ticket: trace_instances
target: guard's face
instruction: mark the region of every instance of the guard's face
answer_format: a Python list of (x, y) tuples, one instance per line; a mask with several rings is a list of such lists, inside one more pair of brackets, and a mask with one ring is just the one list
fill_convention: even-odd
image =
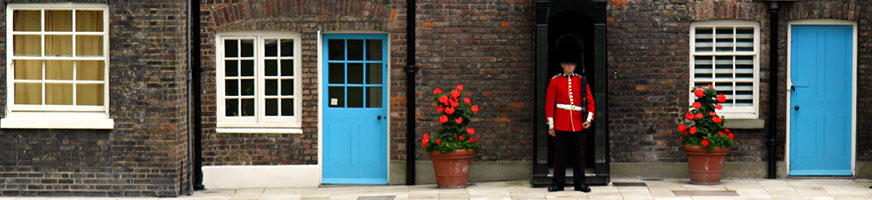
[(563, 69), (565, 74), (570, 74), (574, 73), (575, 67), (576, 69), (576, 64), (572, 63), (561, 63), (560, 65)]

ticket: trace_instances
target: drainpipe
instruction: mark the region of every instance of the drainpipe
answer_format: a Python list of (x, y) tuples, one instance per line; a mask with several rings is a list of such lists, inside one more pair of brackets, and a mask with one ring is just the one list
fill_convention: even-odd
[(777, 86), (779, 82), (777, 75), (778, 69), (778, 37), (779, 33), (778, 28), (779, 20), (778, 15), (780, 7), (778, 2), (770, 2), (768, 11), (770, 18), (770, 35), (769, 39), (770, 43), (769, 47), (770, 53), (769, 59), (770, 63), (769, 84), (770, 97), (769, 104), (769, 116), (767, 120), (768, 128), (769, 130), (767, 143), (768, 147), (768, 162), (767, 179), (776, 179), (776, 130), (777, 106), (777, 101), (775, 100), (778, 94)]
[(203, 190), (204, 186), (202, 183), (203, 178), (202, 169), (202, 153), (201, 136), (202, 132), (201, 119), (201, 78), (202, 70), (200, 65), (201, 63), (200, 50), (201, 52), (200, 37), (201, 32), (200, 25), (200, 0), (189, 0), (189, 40), (189, 70), (188, 68), (189, 92), (188, 96), (189, 102), (189, 126), (189, 150), (191, 159), (189, 163), (191, 163), (190, 178), (191, 186), (193, 190)]
[(416, 75), (418, 68), (415, 64), (415, 18), (416, 0), (407, 0), (407, 13), (406, 18), (407, 22), (406, 41), (407, 46), (406, 51), (407, 56), (406, 60), (407, 64), (404, 68), (406, 75), (406, 80), (407, 118), (406, 129), (407, 127), (406, 138), (406, 155), (407, 159), (406, 166), (406, 185), (415, 185), (415, 140), (416, 136), (415, 117), (416, 112), (415, 107), (416, 103), (415, 99)]

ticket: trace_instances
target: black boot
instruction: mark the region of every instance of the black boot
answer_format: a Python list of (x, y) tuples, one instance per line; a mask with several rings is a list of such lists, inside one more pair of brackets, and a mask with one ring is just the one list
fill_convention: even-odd
[(578, 186), (573, 190), (578, 191), (580, 191), (585, 193), (589, 193), (591, 190), (589, 186), (587, 185), (580, 185), (582, 186)]
[(551, 185), (553, 186), (549, 186), (548, 189), (549, 192), (564, 191), (564, 187), (560, 186), (562, 187), (555, 186)]

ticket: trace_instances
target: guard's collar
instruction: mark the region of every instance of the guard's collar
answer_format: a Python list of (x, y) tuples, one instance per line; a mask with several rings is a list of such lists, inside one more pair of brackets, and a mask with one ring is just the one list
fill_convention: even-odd
[(561, 73), (562, 76), (569, 77), (578, 76), (578, 74), (574, 73), (571, 74)]

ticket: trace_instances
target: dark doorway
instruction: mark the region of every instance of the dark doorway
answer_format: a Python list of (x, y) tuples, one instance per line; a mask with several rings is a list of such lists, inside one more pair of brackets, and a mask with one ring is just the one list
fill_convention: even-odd
[[(551, 181), (554, 143), (553, 138), (546, 134), (547, 128), (545, 124), (544, 108), (545, 90), (551, 77), (562, 72), (553, 51), (557, 38), (568, 33), (574, 34), (582, 38), (584, 51), (579, 53), (584, 55), (583, 65), (576, 68), (576, 73), (584, 75), (590, 87), (596, 102), (596, 107), (594, 125), (586, 131), (585, 158), (585, 172), (588, 184), (597, 185), (609, 184), (608, 129), (607, 88), (606, 47), (606, 28), (605, 17), (607, 0), (536, 0), (536, 104), (534, 112), (536, 114), (533, 150), (533, 178), (532, 183), (535, 188), (549, 185)], [(568, 172), (567, 184), (571, 184), (571, 179)]]

